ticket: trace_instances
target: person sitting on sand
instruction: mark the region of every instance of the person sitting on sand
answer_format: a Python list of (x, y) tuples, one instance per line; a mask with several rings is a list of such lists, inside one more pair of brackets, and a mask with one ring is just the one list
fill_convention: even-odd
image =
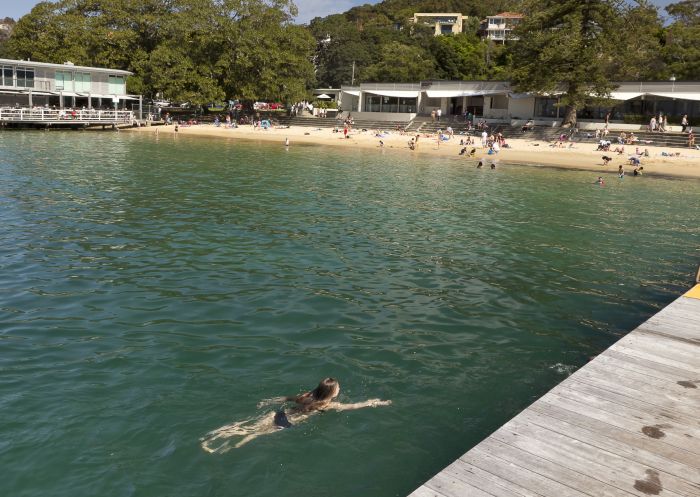
[(534, 127), (534, 122), (532, 119), (528, 119), (521, 129), (523, 132), (526, 131), (532, 130)]
[(614, 151), (615, 152), (619, 155), (625, 154), (624, 153), (624, 146), (620, 146), (622, 147), (616, 147)]
[[(258, 404), (258, 408), (266, 407), (278, 403), (283, 404), (279, 410), (266, 413), (256, 418), (251, 418), (244, 421), (230, 424), (210, 432), (200, 439), (202, 449), (210, 453), (224, 453), (233, 448), (239, 448), (259, 436), (273, 433), (296, 425), (306, 420), (315, 413), (330, 410), (343, 411), (370, 407), (387, 406), (392, 404), (390, 400), (371, 399), (363, 402), (345, 404), (335, 401), (340, 392), (340, 386), (337, 380), (329, 377), (322, 380), (316, 388), (300, 395), (280, 397), (263, 400)], [(284, 406), (285, 402), (295, 402), (291, 409), (285, 410)], [(232, 447), (232, 439), (239, 437), (241, 439)]]
[(474, 157), (476, 153), (476, 148), (472, 148), (469, 153), (470, 158), (471, 157)]
[[(641, 163), (640, 159), (638, 157), (634, 156), (630, 156), (629, 159), (628, 158), (630, 164), (634, 166), (639, 166)], [(619, 167), (622, 168), (622, 166)]]

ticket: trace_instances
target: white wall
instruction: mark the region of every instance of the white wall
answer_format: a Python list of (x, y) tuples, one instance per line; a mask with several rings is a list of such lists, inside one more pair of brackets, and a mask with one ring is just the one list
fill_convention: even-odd
[(508, 110), (509, 114), (513, 119), (530, 119), (534, 117), (535, 103), (535, 98), (525, 98), (515, 99), (509, 98)]

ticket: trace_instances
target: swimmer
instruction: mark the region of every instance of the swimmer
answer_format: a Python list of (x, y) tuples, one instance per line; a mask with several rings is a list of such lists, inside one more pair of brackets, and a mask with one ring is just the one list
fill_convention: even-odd
[(491, 170), (495, 170), (496, 169), (496, 165), (495, 163), (491, 163), (490, 168)]
[(604, 185), (604, 182), (602, 177), (600, 175), (597, 180), (596, 180), (594, 184), (598, 184), (602, 186)]
[[(299, 395), (293, 396), (278, 397), (261, 401), (257, 408), (261, 408), (280, 403), (294, 402), (293, 406), (286, 411), (283, 406), (275, 412), (268, 412), (257, 417), (227, 425), (210, 432), (200, 439), (202, 449), (209, 453), (224, 453), (233, 448), (239, 448), (261, 435), (269, 434), (292, 427), (306, 420), (310, 415), (328, 410), (340, 411), (391, 405), (391, 400), (372, 399), (362, 402), (345, 404), (335, 401), (340, 392), (339, 382), (333, 378), (324, 378), (315, 389)], [(239, 439), (237, 443), (233, 444), (233, 439)]]
[(479, 161), (476, 167), (477, 168), (483, 168), (483, 162), (481, 161)]

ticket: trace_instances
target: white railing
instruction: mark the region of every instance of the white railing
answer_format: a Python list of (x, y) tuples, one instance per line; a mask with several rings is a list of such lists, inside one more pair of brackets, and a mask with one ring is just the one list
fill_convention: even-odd
[(134, 119), (134, 112), (125, 110), (69, 109), (29, 108), (16, 108), (6, 107), (0, 109), (0, 121), (5, 122), (25, 122), (92, 123), (131, 123)]

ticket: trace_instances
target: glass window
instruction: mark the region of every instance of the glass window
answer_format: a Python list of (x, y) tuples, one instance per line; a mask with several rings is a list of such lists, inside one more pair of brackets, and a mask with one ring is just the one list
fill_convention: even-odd
[(91, 75), (88, 73), (75, 73), (75, 91), (80, 92), (84, 92), (86, 93), (91, 91)]
[(55, 76), (55, 89), (59, 91), (64, 90), (69, 91), (73, 91), (72, 73), (69, 71), (56, 71)]
[(119, 76), (109, 75), (109, 94), (122, 95), (126, 93), (125, 84), (125, 79), (123, 76)]
[(557, 113), (557, 98), (536, 98), (535, 109), (535, 115), (538, 117), (556, 117)]
[(17, 68), (16, 75), (17, 73), (17, 87), (30, 88), (34, 88), (34, 70), (26, 68)]
[(13, 67), (9, 66), (2, 66), (2, 80), (1, 84), (4, 86), (14, 86), (14, 81), (13, 79), (14, 75), (14, 71)]

